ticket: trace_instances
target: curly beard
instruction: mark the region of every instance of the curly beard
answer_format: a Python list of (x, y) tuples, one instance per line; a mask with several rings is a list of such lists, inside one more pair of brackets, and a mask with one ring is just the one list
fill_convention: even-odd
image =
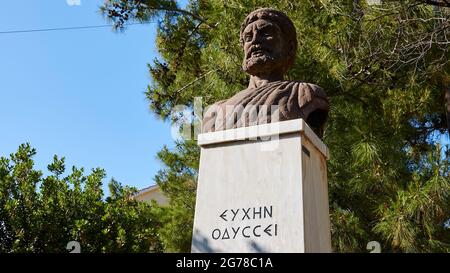
[(266, 53), (261, 55), (252, 55), (248, 58), (243, 61), (242, 67), (245, 72), (251, 75), (257, 75), (268, 74), (273, 71), (277, 69), (283, 70), (286, 65), (286, 60), (285, 56), (280, 55), (276, 56)]

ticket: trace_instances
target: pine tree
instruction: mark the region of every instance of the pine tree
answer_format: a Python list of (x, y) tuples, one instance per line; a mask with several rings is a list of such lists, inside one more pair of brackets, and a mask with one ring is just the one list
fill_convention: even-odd
[[(328, 94), (331, 104), (331, 113), (324, 135), (324, 140), (331, 152), (328, 170), (333, 249), (337, 252), (364, 252), (368, 241), (379, 241), (384, 252), (417, 252), (450, 251), (450, 156), (449, 147), (437, 141), (447, 128), (445, 98), (450, 82), (449, 48), (450, 12), (445, 2), (409, 0), (389, 1), (380, 5), (370, 5), (365, 1), (336, 0), (275, 1), (267, 0), (194, 0), (182, 11), (174, 1), (138, 0), (107, 0), (102, 8), (106, 17), (116, 23), (117, 29), (126, 28), (126, 22), (159, 19), (157, 46), (161, 57), (148, 66), (152, 79), (146, 95), (153, 113), (164, 120), (179, 121), (180, 115), (171, 115), (175, 106), (182, 104), (192, 108), (194, 97), (202, 97), (205, 106), (228, 97), (245, 88), (248, 79), (241, 70), (242, 53), (238, 36), (240, 24), (249, 12), (259, 7), (272, 7), (285, 12), (295, 23), (299, 44), (297, 59), (287, 78), (319, 84)], [(171, 205), (160, 213), (164, 220), (162, 237), (167, 251), (189, 251), (199, 154), (194, 141), (180, 141), (172, 152), (165, 148), (157, 155), (166, 166), (156, 177), (156, 181), (171, 198)]]

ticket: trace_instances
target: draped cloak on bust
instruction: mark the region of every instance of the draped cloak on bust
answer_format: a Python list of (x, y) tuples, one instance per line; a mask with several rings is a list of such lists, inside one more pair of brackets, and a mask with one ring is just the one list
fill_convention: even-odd
[(286, 81), (282, 80), (268, 83), (257, 88), (249, 88), (240, 92), (228, 99), (217, 102), (208, 108), (204, 116), (202, 123), (202, 132), (205, 133), (255, 125), (301, 118), (305, 120), (318, 136), (322, 138), (323, 129), (329, 110), (329, 103), (325, 93), (322, 88), (314, 84), (295, 81)]

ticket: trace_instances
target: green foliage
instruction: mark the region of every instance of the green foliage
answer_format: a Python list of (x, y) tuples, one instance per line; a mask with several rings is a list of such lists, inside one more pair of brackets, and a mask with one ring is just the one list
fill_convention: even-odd
[(55, 156), (53, 162), (47, 166), (52, 175), (44, 177), (41, 171), (34, 170), (33, 156), (37, 153), (28, 143), (20, 146), (16, 153), (10, 155), (9, 159), (5, 157), (0, 157), (0, 253), (11, 252), (66, 252), (66, 244), (71, 241), (79, 241), (82, 252), (146, 252), (161, 251), (161, 245), (156, 231), (160, 224), (157, 220), (154, 209), (147, 204), (135, 200), (131, 197), (136, 191), (113, 180), (109, 184), (110, 196), (105, 198), (102, 189), (102, 182), (106, 175), (103, 169), (93, 169), (89, 175), (84, 175), (84, 170), (73, 167), (70, 175), (64, 176), (65, 170), (65, 161)]
[[(436, 139), (446, 131), (444, 95), (450, 83), (449, 49), (450, 12), (415, 0), (386, 1), (383, 5), (370, 6), (364, 1), (336, 0), (307, 0), (301, 1), (279, 0), (192, 0), (184, 13), (162, 12), (157, 43), (161, 57), (148, 66), (153, 79), (146, 94), (151, 108), (155, 114), (163, 119), (177, 119), (170, 114), (174, 106), (180, 104), (192, 106), (193, 97), (202, 97), (205, 105), (227, 98), (246, 87), (247, 79), (241, 69), (242, 51), (239, 45), (239, 27), (247, 13), (259, 7), (271, 7), (284, 11), (293, 21), (297, 29), (299, 48), (295, 63), (287, 78), (319, 84), (330, 96), (331, 111), (324, 139), (331, 153), (328, 169), (333, 248), (337, 252), (364, 252), (367, 242), (375, 240), (382, 244), (382, 251), (415, 252), (449, 251), (450, 231), (444, 223), (450, 218), (449, 157), (448, 147), (440, 147)], [(163, 149), (158, 156), (166, 166), (155, 179), (173, 201), (162, 213), (164, 245), (168, 251), (189, 251), (195, 191), (196, 172), (198, 168), (199, 151), (191, 141), (179, 142), (174, 151)], [(148, 17), (137, 15), (126, 20), (146, 21)]]
[(168, 168), (160, 171), (156, 177), (156, 182), (161, 188), (170, 201), (170, 206), (160, 208), (159, 219), (162, 223), (162, 228), (158, 230), (166, 252), (189, 252), (192, 239), (192, 234), (193, 220), (195, 208), (195, 199), (197, 175), (198, 163), (198, 157), (199, 157), (197, 145), (193, 140), (181, 143), (177, 143), (175, 151), (170, 151), (166, 148), (159, 152), (158, 156), (161, 160)]

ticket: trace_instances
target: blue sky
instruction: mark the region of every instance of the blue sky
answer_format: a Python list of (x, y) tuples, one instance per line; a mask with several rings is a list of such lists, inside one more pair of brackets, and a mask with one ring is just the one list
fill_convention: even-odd
[[(85, 167), (86, 172), (95, 167), (104, 168), (108, 174), (107, 183), (112, 176), (122, 183), (140, 188), (153, 184), (153, 177), (162, 165), (156, 160), (156, 153), (166, 144), (172, 147), (173, 143), (169, 124), (156, 119), (149, 109), (144, 94), (147, 85), (150, 81), (147, 66), (157, 55), (155, 43), (156, 24), (130, 26), (124, 33), (115, 33), (109, 28), (11, 34), (0, 34), (0, 155), (5, 156), (15, 151), (21, 143), (29, 142), (37, 151), (36, 168), (44, 170), (55, 154), (66, 157), (67, 166)], [(81, 0), (80, 6), (69, 6), (65, 0), (17, 0), (2, 2), (0, 13), (0, 31), (95, 25), (102, 25), (107, 23), (97, 11), (103, 0)]]

